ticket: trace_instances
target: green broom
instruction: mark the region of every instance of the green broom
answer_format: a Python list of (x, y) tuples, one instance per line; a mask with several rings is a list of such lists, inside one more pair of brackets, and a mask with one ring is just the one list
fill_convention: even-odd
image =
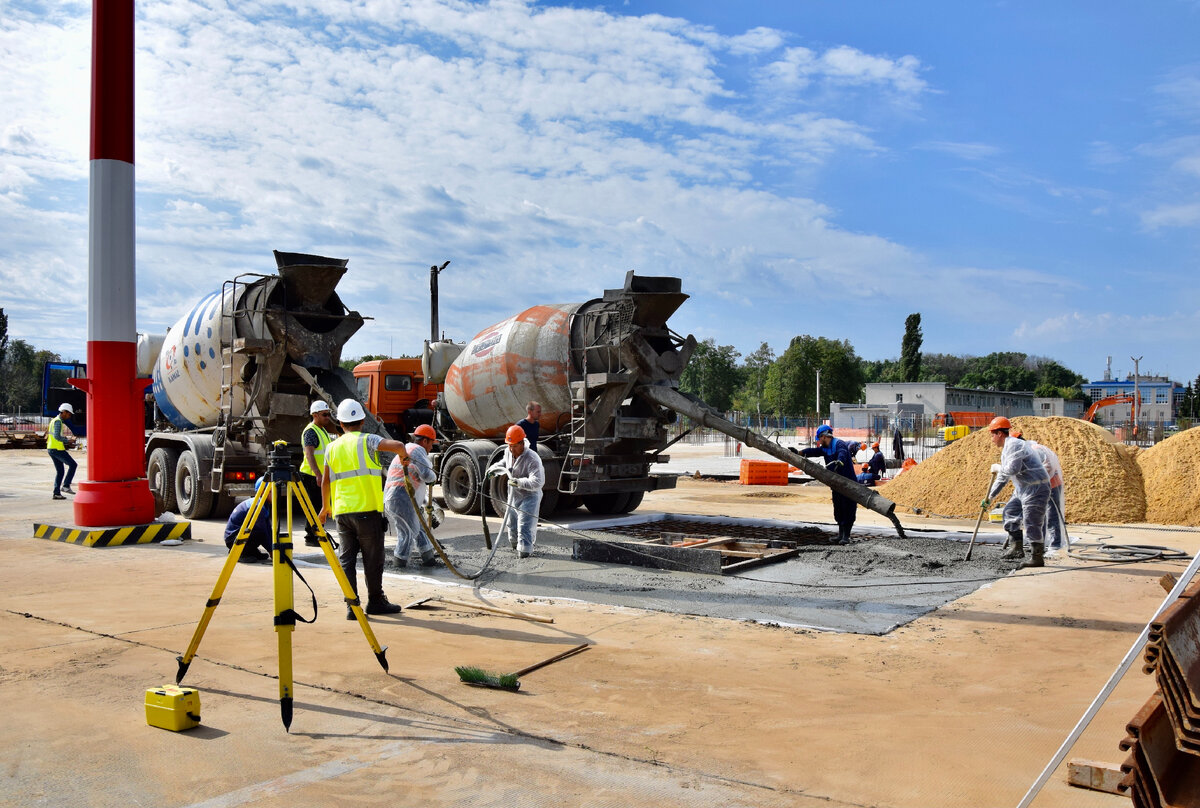
[(474, 686), (518, 691), (520, 687), (519, 677), (548, 665), (579, 653), (590, 647), (590, 643), (584, 643), (545, 660), (509, 674), (495, 674), (475, 666), (459, 666), (454, 669), (463, 683)]

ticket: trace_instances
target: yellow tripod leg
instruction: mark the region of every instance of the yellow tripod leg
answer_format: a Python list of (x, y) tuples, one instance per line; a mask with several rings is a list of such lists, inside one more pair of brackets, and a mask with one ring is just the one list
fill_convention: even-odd
[(256, 492), (251, 506), (233, 543), (224, 565), (186, 652), (177, 658), (179, 666), (176, 678), (177, 684), (181, 682), (196, 654), (204, 634), (242, 553), (247, 539), (260, 514), (264, 504), (270, 496), (270, 486), (264, 485)]
[(275, 614), (274, 625), (278, 640), (279, 677), (279, 693), (281, 717), (286, 730), (290, 730), (293, 712), (293, 676), (292, 641), (295, 623), (293, 578), (290, 563), (292, 555), (292, 512), (290, 488), (294, 484), (289, 481), (286, 486), (279, 484), (278, 488), (283, 488), (286, 502), (287, 532), (282, 538), (279, 532), (279, 505), (276, 486), (272, 486), (273, 576), (273, 587)]
[(362, 608), (360, 600), (352, 588), (333, 549), (332, 544), (323, 525), (319, 523), (316, 512), (303, 487), (292, 480), (289, 484), (289, 490), (297, 499), (309, 524), (316, 525), (319, 544), (336, 579), (340, 586), (347, 604), (351, 609), (371, 648), (385, 672), (389, 670), (386, 654), (387, 648), (380, 645), (373, 632)]

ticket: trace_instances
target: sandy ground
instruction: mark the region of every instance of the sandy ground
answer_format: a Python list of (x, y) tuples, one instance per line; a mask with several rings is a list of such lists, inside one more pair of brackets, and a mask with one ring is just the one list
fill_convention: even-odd
[[(184, 683), (201, 690), (203, 726), (179, 734), (145, 726), (144, 690), (171, 680), (224, 561), (219, 553), (156, 546), (92, 549), (32, 538), (32, 522), (71, 523), (70, 503), (49, 501), (51, 466), (43, 451), (0, 451), (0, 742), (5, 776), (0, 805), (153, 806), (497, 805), (680, 806), (1015, 806), (1109, 676), (1165, 596), (1157, 578), (1184, 569), (1181, 562), (1115, 566), (1056, 559), (1042, 572), (1013, 573), (882, 636), (824, 632), (484, 590), (454, 589), (459, 596), (555, 617), (549, 626), (453, 607), (407, 611), (399, 617), (372, 618), (373, 631), (389, 649), (390, 673), (382, 672), (357, 625), (343, 620), (340, 593), (327, 569), (308, 575), (323, 609), (317, 623), (295, 631), (296, 716), (289, 735), (280, 724), (270, 566), (239, 565)], [(829, 522), (831, 513), (826, 491), (793, 485), (771, 497), (734, 484), (682, 480), (678, 490), (648, 496), (641, 510)], [(1119, 763), (1123, 727), (1153, 690), (1153, 681), (1133, 667), (1070, 755)], [(466, 687), (453, 674), (455, 664), (513, 671), (585, 640), (595, 645), (581, 655), (524, 676), (520, 693)], [(1074, 536), (1200, 549), (1198, 532), (1124, 526), (1073, 529)], [(1119, 806), (1125, 798), (1066, 787), (1064, 764), (1034, 806)], [(389, 574), (384, 586), (399, 603), (448, 591), (437, 579)], [(196, 544), (218, 545), (220, 522), (194, 523)], [(971, 530), (970, 522), (907, 519), (909, 526)], [(885, 519), (860, 511), (860, 524), (887, 527)], [(309, 613), (306, 590), (296, 606)]]

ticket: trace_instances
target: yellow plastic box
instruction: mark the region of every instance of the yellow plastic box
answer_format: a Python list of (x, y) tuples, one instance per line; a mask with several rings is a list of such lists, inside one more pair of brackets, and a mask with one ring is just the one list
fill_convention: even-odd
[(149, 725), (174, 731), (190, 729), (200, 724), (200, 698), (198, 689), (173, 685), (164, 685), (146, 690), (145, 701), (146, 720)]

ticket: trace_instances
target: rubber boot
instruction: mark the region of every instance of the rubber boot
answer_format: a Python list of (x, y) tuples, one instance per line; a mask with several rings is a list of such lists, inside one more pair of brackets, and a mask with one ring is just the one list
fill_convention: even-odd
[(1031, 543), (1031, 560), (1023, 561), (1018, 569), (1044, 567), (1044, 543)]
[(1011, 544), (1006, 552), (1002, 554), (1001, 558), (1008, 559), (1020, 559), (1024, 558), (1023, 531), (1017, 530), (1009, 533)]

